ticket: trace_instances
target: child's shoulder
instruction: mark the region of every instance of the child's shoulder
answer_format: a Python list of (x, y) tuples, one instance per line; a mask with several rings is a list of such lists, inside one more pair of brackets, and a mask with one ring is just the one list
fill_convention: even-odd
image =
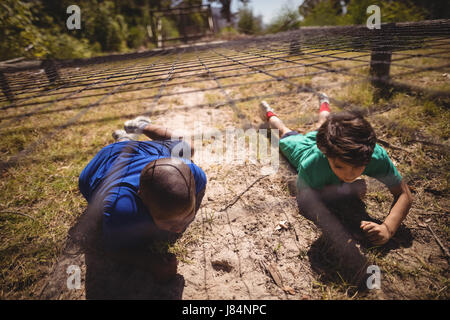
[(301, 163), (301, 167), (305, 170), (311, 171), (312, 170), (325, 170), (329, 169), (329, 165), (327, 157), (320, 151), (316, 145), (311, 147), (307, 155), (302, 159)]
[(387, 152), (383, 147), (378, 144), (376, 144), (374, 150), (372, 154), (371, 160), (368, 166), (377, 166), (382, 164), (391, 162), (391, 161)]
[(373, 155), (372, 153), (372, 158), (377, 159), (382, 159), (388, 156), (386, 151), (383, 147), (378, 144), (376, 144), (374, 150)]

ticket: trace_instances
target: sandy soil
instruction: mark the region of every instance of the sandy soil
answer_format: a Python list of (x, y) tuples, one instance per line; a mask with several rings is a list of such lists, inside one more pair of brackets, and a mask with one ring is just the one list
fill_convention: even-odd
[[(258, 163), (251, 164), (215, 163), (207, 153), (207, 148), (203, 148), (194, 156), (194, 161), (205, 171), (208, 178), (207, 190), (201, 207), (195, 219), (178, 243), (179, 251), (178, 275), (174, 280), (164, 285), (156, 283), (149, 272), (122, 266), (115, 266), (106, 257), (84, 253), (69, 243), (48, 277), (39, 298), (52, 299), (140, 298), (147, 299), (321, 299), (327, 290), (321, 284), (326, 283), (329, 266), (325, 263), (327, 251), (320, 232), (314, 224), (300, 215), (293, 192), (295, 185), (296, 173), (280, 155), (280, 165), (276, 173), (264, 177), (263, 165)], [(185, 110), (161, 101), (158, 108), (166, 111), (153, 122), (191, 133), (200, 122), (204, 130), (223, 129), (237, 125), (233, 121), (233, 110), (228, 107)], [(439, 247), (429, 237), (426, 244), (419, 238), (414, 242), (407, 231), (396, 240), (397, 244), (388, 252), (409, 265), (420, 263), (411, 253), (445, 266)], [(427, 279), (409, 279), (399, 288), (387, 278), (383, 289), (365, 293), (365, 298), (414, 298), (414, 286)], [(66, 285), (68, 276), (66, 270), (69, 265), (81, 266), (81, 288), (77, 290), (68, 290)], [(200, 104), (203, 99), (202, 92), (183, 96), (183, 104), (178, 107)], [(374, 182), (368, 185), (373, 188), (380, 187)], [(236, 197), (249, 188), (235, 203)], [(338, 298), (344, 298), (349, 296), (344, 292)], [(178, 92), (190, 89), (177, 87)], [(278, 227), (283, 220), (286, 227)]]

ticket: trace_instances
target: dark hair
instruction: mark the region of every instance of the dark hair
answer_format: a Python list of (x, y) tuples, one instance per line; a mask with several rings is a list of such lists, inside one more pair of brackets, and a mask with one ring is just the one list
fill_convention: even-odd
[(150, 197), (153, 204), (159, 208), (158, 212), (151, 212), (152, 216), (155, 214), (159, 215), (163, 214), (158, 218), (170, 218), (175, 212), (179, 212), (178, 209), (189, 206), (195, 198), (195, 181), (188, 165), (180, 160), (173, 158), (163, 158), (151, 162), (145, 166), (141, 173), (139, 186), (142, 196), (146, 198)]
[(356, 111), (341, 112), (343, 113), (331, 114), (321, 126), (318, 131), (316, 140), (318, 148), (329, 158), (337, 158), (346, 163), (357, 166), (365, 166), (370, 162), (376, 143), (376, 135), (370, 123), (364, 119), (360, 113)]

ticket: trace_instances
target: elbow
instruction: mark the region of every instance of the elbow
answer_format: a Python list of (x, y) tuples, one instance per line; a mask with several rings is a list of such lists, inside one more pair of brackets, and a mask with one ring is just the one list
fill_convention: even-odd
[(408, 205), (408, 211), (411, 208), (414, 200), (413, 196), (407, 184), (405, 182), (404, 186), (404, 190), (406, 197)]
[(414, 199), (410, 191), (408, 190), (407, 196), (408, 206), (408, 210), (412, 207), (414, 200)]
[(402, 196), (404, 197), (406, 204), (406, 208), (408, 212), (411, 208), (413, 204), (414, 200), (413, 196), (409, 188), (406, 183), (405, 183), (402, 188), (403, 190)]

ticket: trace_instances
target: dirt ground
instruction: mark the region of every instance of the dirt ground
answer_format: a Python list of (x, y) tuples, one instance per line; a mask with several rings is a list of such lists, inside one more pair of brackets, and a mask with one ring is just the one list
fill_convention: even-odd
[[(90, 299), (113, 298), (165, 299), (294, 299), (408, 299), (423, 298), (423, 288), (431, 292), (440, 291), (441, 297), (448, 297), (448, 265), (440, 247), (427, 229), (419, 226), (418, 216), (410, 214), (403, 227), (383, 250), (366, 249), (367, 256), (375, 255), (381, 265), (381, 289), (362, 292), (357, 292), (340, 276), (333, 263), (333, 259), (319, 229), (299, 213), (294, 195), (296, 172), (280, 154), (279, 167), (275, 173), (267, 174), (262, 163), (247, 163), (239, 164), (214, 162), (206, 148), (202, 148), (194, 155), (194, 160), (206, 173), (208, 181), (205, 197), (194, 221), (174, 247), (174, 252), (178, 258), (178, 276), (167, 284), (158, 284), (149, 271), (116, 265), (100, 254), (80, 252), (79, 248), (69, 243), (43, 284), (38, 295), (40, 299)], [(204, 131), (236, 127), (235, 111), (229, 107), (197, 109), (193, 112), (182, 107), (199, 104), (205, 99), (204, 93), (183, 94), (183, 101), (169, 104), (163, 98), (157, 107), (166, 112), (152, 119), (154, 123), (191, 133), (200, 122)], [(67, 286), (67, 268), (71, 265), (79, 266), (81, 271), (81, 288), (69, 290)], [(370, 201), (366, 202), (368, 214), (391, 204), (387, 200), (376, 203)], [(314, 111), (317, 106), (317, 99), (306, 96), (303, 109)], [(368, 178), (369, 191), (375, 192), (383, 188), (377, 181)], [(426, 277), (425, 272), (433, 272), (438, 269), (443, 282)], [(256, 114), (248, 121), (257, 129), (261, 123)], [(186, 87), (176, 87), (171, 90), (180, 92), (191, 89)], [(419, 269), (423, 272), (418, 277), (410, 276)]]

